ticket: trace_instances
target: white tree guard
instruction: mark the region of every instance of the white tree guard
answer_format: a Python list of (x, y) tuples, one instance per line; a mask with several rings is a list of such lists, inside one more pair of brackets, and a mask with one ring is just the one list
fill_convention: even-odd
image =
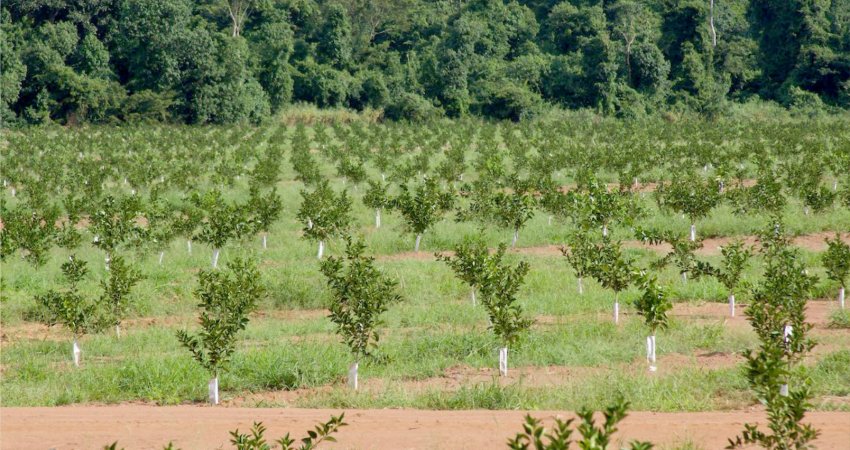
[(208, 386), (208, 394), (209, 402), (214, 405), (218, 405), (220, 400), (219, 395), (219, 381), (217, 376), (209, 381)]
[(350, 366), (348, 372), (347, 379), (349, 387), (354, 390), (358, 390), (358, 377), (359, 361), (354, 361)]
[(500, 376), (508, 376), (508, 347), (500, 347), (499, 350), (499, 370)]
[(75, 367), (79, 367), (80, 366), (81, 356), (81, 349), (76, 338), (76, 336), (73, 340), (72, 349), (73, 359)]

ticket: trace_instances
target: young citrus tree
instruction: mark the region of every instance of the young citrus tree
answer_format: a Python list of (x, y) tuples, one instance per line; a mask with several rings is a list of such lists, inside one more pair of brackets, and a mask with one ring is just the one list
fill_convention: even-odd
[(98, 311), (96, 304), (82, 295), (78, 288), (78, 284), (88, 273), (86, 263), (71, 255), (68, 261), (62, 264), (61, 269), (68, 286), (67, 290), (61, 291), (50, 290), (45, 294), (36, 296), (34, 301), (44, 309), (45, 323), (49, 326), (60, 324), (64, 326), (72, 333), (73, 339), (72, 352), (74, 365), (79, 367), (81, 356), (79, 341), (86, 333), (99, 330), (99, 323), (97, 315)]
[(537, 202), (533, 194), (527, 191), (523, 192), (516, 190), (510, 193), (502, 192), (497, 192), (492, 195), (492, 215), (497, 224), (513, 231), (513, 237), (511, 243), (511, 247), (515, 247), (519, 236), (519, 232), (526, 222), (531, 219), (534, 215)]
[(137, 225), (136, 219), (142, 212), (142, 207), (139, 198), (135, 196), (116, 198), (108, 194), (100, 202), (96, 210), (90, 217), (91, 222), (90, 231), (94, 235), (92, 244), (105, 252), (105, 261), (107, 270), (109, 269), (111, 258), (118, 247), (136, 236), (143, 234), (143, 229)]
[(579, 295), (583, 295), (584, 288), (583, 283), (584, 278), (593, 274), (595, 267), (597, 251), (597, 247), (590, 239), (589, 234), (583, 231), (579, 231), (568, 237), (568, 246), (561, 247), (561, 252), (567, 260), (574, 271), (577, 279), (577, 287)]
[(364, 255), (366, 247), (362, 241), (346, 237), (346, 252), (344, 257), (331, 257), (321, 262), (320, 271), (325, 276), (332, 295), (329, 318), (337, 326), (337, 332), (354, 355), (354, 361), (349, 368), (348, 377), (349, 384), (355, 391), (358, 387), (358, 374), (359, 364), (362, 358), (370, 355), (370, 348), (376, 345), (379, 339), (377, 328), (381, 323), (380, 317), (392, 304), (401, 300), (401, 296), (397, 292), (397, 282), (385, 276), (374, 265), (374, 257)]
[(275, 187), (265, 195), (261, 194), (258, 188), (252, 187), (249, 192), (248, 208), (251, 216), (250, 222), (253, 224), (255, 231), (261, 233), (262, 237), (262, 248), (267, 250), (267, 240), (269, 231), (274, 222), (278, 220), (282, 212), (282, 203), (280, 197), (277, 192)]
[[(805, 370), (800, 368), (800, 362), (815, 345), (808, 335), (813, 325), (806, 322), (805, 311), (807, 301), (816, 282), (815, 278), (806, 274), (806, 267), (801, 261), (799, 251), (786, 245), (787, 239), (779, 237), (765, 245), (765, 279), (753, 293), (753, 300), (746, 310), (746, 314), (760, 341), (758, 350), (745, 350), (747, 381), (758, 400), (767, 407), (768, 431), (762, 431), (757, 424), (746, 424), (743, 434), (730, 441), (729, 448), (740, 448), (746, 445), (755, 444), (768, 449), (795, 449), (810, 448), (809, 443), (817, 437), (818, 431), (809, 424), (801, 424), (813, 396)], [(792, 389), (789, 384), (793, 380), (799, 381)]]
[(220, 190), (214, 189), (202, 195), (194, 193), (191, 200), (194, 206), (203, 212), (204, 218), (199, 224), (199, 230), (193, 239), (212, 245), (213, 251), (211, 267), (217, 269), (221, 249), (231, 240), (244, 236), (250, 230), (250, 223), (245, 210), (242, 206), (226, 201)]
[(850, 245), (842, 241), (840, 234), (837, 233), (833, 239), (825, 239), (828, 246), (827, 251), (823, 253), (821, 257), (823, 265), (826, 269), (827, 277), (831, 280), (839, 284), (839, 290), (838, 299), (841, 310), (845, 308), (845, 294), (848, 276), (850, 276)]
[(116, 256), (112, 261), (110, 268), (109, 278), (101, 282), (101, 286), (103, 290), (100, 300), (100, 305), (107, 309), (107, 319), (115, 328), (116, 336), (120, 338), (120, 328), (121, 322), (126, 316), (129, 309), (128, 296), (133, 288), (142, 278), (140, 272), (134, 269), (127, 264), (122, 257)]
[(720, 193), (714, 180), (701, 177), (694, 172), (690, 172), (684, 176), (675, 177), (669, 184), (660, 183), (656, 191), (656, 197), (659, 207), (681, 213), (688, 217), (691, 223), (690, 230), (690, 241), (696, 241), (696, 222), (705, 217), (718, 205), (721, 199)]
[(199, 316), (200, 331), (196, 334), (190, 334), (185, 330), (179, 330), (176, 335), (179, 342), (189, 350), (195, 360), (212, 375), (209, 385), (209, 401), (213, 404), (219, 404), (219, 374), (226, 368), (235, 349), (237, 333), (245, 329), (249, 321), (248, 316), (255, 308), (257, 303), (265, 294), (258, 270), (254, 264), (247, 260), (237, 258), (228, 264), (225, 271), (211, 270), (201, 270), (198, 275), (199, 284), (195, 291), (201, 310)]
[(487, 257), (481, 276), (480, 288), (482, 296), (482, 304), (486, 309), (490, 323), (490, 327), (500, 342), (499, 353), (499, 371), (501, 376), (508, 376), (508, 348), (518, 342), (522, 334), (530, 328), (532, 321), (523, 317), (522, 308), (517, 302), (516, 296), (529, 270), (529, 265), (525, 262), (521, 262), (514, 267), (504, 261), (506, 246), (502, 243), (495, 253)]
[(350, 213), (352, 205), (346, 191), (342, 191), (337, 197), (326, 180), (317, 184), (313, 191), (302, 190), (301, 195), (303, 200), (297, 214), (297, 218), (304, 224), (302, 231), (305, 238), (318, 242), (317, 258), (321, 259), (324, 252), (325, 243), (329, 238), (341, 236), (348, 228), (352, 219)]
[(752, 255), (752, 248), (745, 246), (743, 241), (737, 240), (725, 246), (721, 250), (723, 259), (720, 267), (714, 267), (707, 263), (703, 262), (698, 262), (695, 270), (702, 274), (713, 276), (725, 286), (728, 293), (728, 297), (730, 316), (735, 317), (735, 298), (736, 292), (740, 285), (743, 272), (745, 270)]
[(636, 284), (641, 288), (642, 292), (641, 296), (634, 301), (634, 305), (638, 314), (644, 317), (645, 323), (650, 330), (650, 334), (647, 338), (647, 359), (649, 363), (649, 371), (656, 371), (656, 331), (666, 329), (668, 325), (668, 319), (667, 314), (672, 308), (672, 304), (668, 297), (667, 289), (659, 285), (655, 276), (645, 273), (641, 273), (636, 276)]
[(373, 180), (368, 181), (369, 186), (362, 199), (364, 205), (375, 210), (375, 228), (381, 228), (381, 211), (390, 205), (390, 200), (388, 196), (388, 186), (381, 181)]
[(416, 235), (414, 250), (418, 252), (423, 234), (441, 219), (443, 213), (451, 209), (454, 202), (453, 192), (441, 190), (436, 179), (426, 178), (423, 182), (418, 184), (412, 193), (407, 185), (401, 185), (399, 195), (390, 202), (393, 208), (399, 211), (405, 220), (408, 229)]
[(596, 259), (593, 263), (594, 270), (593, 273), (594, 278), (605, 288), (610, 289), (615, 292), (615, 300), (613, 314), (614, 323), (619, 324), (619, 296), (621, 292), (628, 288), (632, 280), (633, 263), (631, 259), (625, 256), (622, 251), (622, 245), (620, 241), (612, 241), (607, 237), (603, 237), (602, 243), (597, 245)]
[(450, 267), (457, 277), (466, 283), (471, 288), (471, 302), (474, 307), (476, 303), (476, 290), (480, 289), (483, 279), (485, 267), (489, 257), (489, 250), (481, 234), (473, 236), (466, 236), (459, 244), (454, 247), (454, 256), (449, 256), (437, 253), (436, 258), (444, 262)]

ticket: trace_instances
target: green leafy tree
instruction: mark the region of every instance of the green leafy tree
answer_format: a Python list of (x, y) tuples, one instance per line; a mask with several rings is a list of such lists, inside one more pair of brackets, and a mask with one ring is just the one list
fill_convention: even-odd
[(579, 295), (583, 295), (584, 290), (583, 283), (584, 278), (593, 274), (595, 269), (597, 250), (597, 246), (591, 241), (589, 235), (585, 232), (579, 231), (568, 237), (568, 246), (561, 247), (561, 252), (575, 272), (577, 280), (577, 286)]
[(620, 241), (611, 241), (610, 238), (604, 237), (601, 244), (597, 244), (596, 259), (593, 264), (594, 270), (593, 276), (604, 288), (613, 290), (615, 294), (615, 299), (613, 317), (615, 325), (619, 323), (619, 296), (621, 292), (628, 288), (632, 281), (633, 261), (622, 253), (622, 245)]
[(364, 205), (375, 210), (375, 228), (381, 228), (381, 214), (382, 210), (390, 206), (390, 199), (388, 193), (388, 186), (381, 181), (373, 180), (369, 180), (369, 185), (362, 199)]
[(330, 420), (317, 424), (314, 429), (308, 431), (308, 436), (300, 440), (300, 445), (296, 446), (296, 441), (287, 434), (270, 445), (265, 438), (266, 427), (260, 422), (255, 422), (249, 433), (240, 433), (238, 429), (230, 432), (231, 438), (231, 444), (235, 445), (237, 450), (273, 450), (275, 444), (280, 445), (281, 450), (311, 450), (319, 447), (322, 442), (338, 442), (333, 435), (342, 427), (348, 425), (344, 421), (344, 412), (337, 416), (331, 416)]
[(656, 191), (656, 197), (659, 207), (683, 214), (691, 221), (690, 235), (690, 241), (696, 241), (696, 221), (706, 217), (719, 203), (721, 198), (718, 186), (714, 180), (701, 177), (692, 172), (675, 178), (669, 183), (660, 183)]
[(840, 234), (837, 233), (833, 239), (825, 239), (828, 246), (826, 251), (821, 256), (822, 263), (826, 270), (827, 277), (831, 280), (839, 284), (839, 291), (838, 298), (841, 309), (845, 309), (845, 293), (848, 276), (850, 276), (850, 245), (842, 241)]
[(337, 196), (330, 187), (328, 181), (322, 181), (311, 191), (301, 190), (302, 202), (296, 217), (304, 224), (303, 230), (303, 236), (307, 239), (318, 241), (318, 249), (317, 256), (320, 260), (324, 254), (325, 241), (333, 237), (338, 237), (345, 233), (352, 221), (351, 214), (352, 203), (345, 190)]
[(484, 272), (490, 256), (488, 247), (481, 234), (473, 236), (465, 236), (460, 244), (455, 246), (453, 255), (436, 254), (437, 259), (444, 262), (450, 267), (457, 277), (466, 283), (471, 288), (471, 302), (474, 307), (476, 303), (476, 290), (480, 290), (484, 277)]
[(142, 206), (138, 197), (134, 196), (116, 198), (108, 194), (100, 202), (95, 211), (90, 217), (91, 222), (90, 231), (93, 235), (93, 245), (104, 251), (107, 271), (109, 268), (111, 259), (118, 248), (132, 239), (144, 233), (143, 229), (139, 226), (136, 220), (142, 213)]
[(515, 247), (519, 236), (519, 232), (526, 222), (531, 219), (534, 215), (537, 202), (532, 192), (523, 192), (515, 191), (510, 193), (502, 192), (496, 192), (492, 198), (493, 205), (492, 206), (493, 217), (500, 226), (513, 230), (513, 237), (511, 243), (511, 247)]
[(250, 222), (253, 224), (255, 231), (262, 234), (262, 245), (263, 249), (267, 249), (267, 239), (270, 228), (279, 218), (282, 212), (282, 202), (275, 187), (265, 195), (261, 194), (256, 187), (252, 187), (249, 192), (248, 208), (251, 216)]
[(752, 248), (745, 246), (744, 242), (739, 239), (721, 248), (723, 259), (720, 267), (714, 267), (707, 263), (703, 262), (697, 262), (696, 270), (701, 273), (715, 277), (719, 281), (726, 287), (728, 294), (730, 316), (735, 317), (735, 298), (736, 292), (740, 285), (743, 272), (745, 270), (752, 255)]
[(122, 257), (116, 256), (113, 260), (110, 267), (110, 271), (108, 279), (101, 282), (102, 292), (99, 304), (103, 307), (107, 309), (107, 319), (115, 328), (116, 336), (120, 337), (120, 327), (122, 320), (126, 317), (129, 310), (129, 295), (132, 289), (142, 278), (141, 273), (126, 263)]
[[(760, 341), (757, 350), (745, 350), (747, 381), (758, 400), (767, 407), (768, 431), (764, 431), (756, 424), (745, 424), (742, 434), (729, 442), (729, 448), (738, 448), (754, 444), (769, 449), (791, 449), (808, 448), (819, 433), (812, 425), (802, 423), (806, 411), (811, 405), (812, 394), (809, 379), (799, 364), (816, 343), (808, 336), (813, 325), (806, 322), (805, 311), (807, 301), (816, 282), (813, 276), (809, 276), (797, 250), (788, 246), (785, 238), (778, 236), (762, 248), (765, 255), (765, 273), (763, 281), (753, 292), (753, 300), (746, 310), (746, 314)], [(793, 381), (797, 382), (792, 388), (788, 385)]]
[(523, 317), (522, 307), (517, 303), (517, 294), (529, 270), (529, 264), (522, 261), (513, 267), (504, 261), (506, 246), (502, 243), (494, 254), (487, 257), (481, 277), (480, 288), (482, 296), (482, 304), (487, 312), (490, 323), (490, 328), (496, 336), (500, 343), (499, 352), (499, 371), (501, 376), (507, 376), (508, 370), (508, 352), (509, 346), (516, 344), (524, 332), (530, 328), (532, 320)]
[(199, 224), (199, 229), (194, 239), (212, 246), (213, 252), (211, 266), (217, 268), (221, 249), (231, 240), (240, 238), (249, 232), (251, 225), (244, 207), (224, 199), (221, 191), (215, 189), (202, 194), (194, 193), (191, 199), (193, 206), (203, 212), (203, 219)]
[(18, 248), (23, 249), (23, 258), (35, 267), (41, 267), (46, 263), (49, 252), (57, 238), (57, 231), (54, 224), (59, 219), (59, 212), (57, 208), (51, 206), (37, 207), (30, 202), (26, 202), (10, 210), (2, 209), (3, 228), (0, 232), (3, 236), (4, 246), (4, 255), (13, 253)]
[(330, 318), (337, 328), (337, 332), (353, 354), (354, 360), (349, 370), (348, 377), (349, 384), (355, 391), (358, 387), (358, 372), (360, 359), (370, 355), (370, 348), (376, 346), (379, 339), (377, 329), (381, 324), (380, 315), (387, 311), (390, 305), (401, 300), (401, 296), (397, 292), (397, 282), (385, 276), (374, 265), (374, 258), (363, 254), (366, 248), (364, 242), (347, 237), (346, 242), (346, 253), (344, 258), (331, 257), (321, 262), (320, 271), (327, 279), (327, 283), (332, 293), (332, 299), (330, 307)]
[(71, 255), (68, 261), (62, 264), (61, 269), (68, 286), (66, 290), (62, 291), (49, 290), (46, 294), (36, 296), (35, 301), (45, 312), (44, 316), (46, 325), (51, 326), (59, 324), (64, 326), (72, 333), (73, 339), (72, 353), (75, 366), (80, 366), (81, 349), (78, 342), (80, 338), (92, 331), (98, 331), (99, 327), (98, 314), (98, 305), (85, 297), (80, 291), (78, 285), (88, 273), (86, 263)]
[(431, 178), (426, 178), (423, 182), (419, 183), (412, 192), (407, 185), (401, 185), (399, 195), (392, 200), (391, 204), (404, 218), (408, 229), (416, 235), (414, 251), (418, 252), (421, 240), (423, 234), (441, 219), (443, 213), (451, 209), (454, 202), (453, 192), (441, 190), (436, 180)]
[[(586, 407), (580, 409), (577, 414), (582, 423), (571, 429), (574, 419), (563, 420), (556, 418), (554, 429), (548, 433), (540, 420), (534, 418), (530, 415), (526, 415), (523, 431), (508, 441), (508, 447), (513, 450), (567, 450), (574, 447), (571, 446), (574, 442), (579, 450), (606, 450), (614, 439), (614, 435), (618, 430), (617, 426), (627, 415), (629, 403), (620, 399), (602, 411), (604, 421), (600, 426), (596, 426), (595, 411)], [(633, 441), (628, 448), (632, 450), (652, 450), (653, 444), (646, 442)], [(571, 440), (574, 431), (579, 433), (581, 439)]]
[(196, 334), (190, 334), (185, 330), (179, 330), (176, 335), (179, 342), (189, 350), (195, 360), (213, 376), (209, 384), (209, 401), (213, 404), (219, 404), (219, 374), (226, 369), (232, 355), (236, 348), (236, 338), (238, 333), (246, 328), (250, 314), (265, 294), (258, 269), (250, 261), (237, 258), (228, 264), (225, 271), (211, 270), (201, 270), (198, 275), (199, 283), (194, 295), (200, 300), (198, 306), (201, 310), (199, 316), (200, 331)]
[(646, 273), (641, 273), (636, 276), (635, 282), (642, 291), (642, 295), (634, 301), (634, 305), (638, 314), (644, 317), (644, 320), (650, 331), (650, 335), (647, 338), (647, 359), (650, 365), (649, 370), (656, 371), (656, 331), (666, 329), (668, 325), (668, 319), (667, 314), (672, 308), (672, 303), (668, 297), (668, 293), (666, 289), (658, 284), (657, 277)]

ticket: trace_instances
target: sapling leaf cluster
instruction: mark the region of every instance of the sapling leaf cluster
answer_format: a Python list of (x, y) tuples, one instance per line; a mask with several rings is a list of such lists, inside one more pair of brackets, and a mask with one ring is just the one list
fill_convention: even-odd
[(845, 309), (845, 295), (848, 277), (850, 277), (850, 245), (842, 241), (840, 234), (836, 233), (835, 238), (825, 240), (827, 244), (827, 249), (821, 256), (821, 260), (826, 272), (827, 277), (839, 285), (838, 301), (841, 309)]
[(533, 321), (523, 316), (522, 308), (518, 303), (517, 294), (524, 281), (530, 267), (525, 261), (521, 262), (516, 265), (510, 265), (504, 259), (506, 248), (505, 244), (501, 244), (495, 252), (486, 258), (480, 280), (481, 302), (487, 312), (490, 323), (490, 327), (501, 344), (499, 351), (499, 365), (500, 375), (507, 376), (508, 366), (507, 359), (509, 347), (517, 343), (521, 337), (532, 325)]
[(120, 337), (120, 326), (122, 321), (127, 315), (129, 311), (129, 295), (132, 289), (142, 278), (141, 273), (127, 264), (122, 257), (117, 256), (113, 258), (110, 266), (109, 277), (101, 282), (101, 286), (103, 291), (100, 298), (100, 303), (107, 311), (106, 319), (110, 325), (114, 326), (116, 331), (116, 335)]
[(422, 235), (442, 218), (443, 214), (451, 209), (454, 203), (454, 194), (450, 191), (441, 190), (437, 180), (431, 178), (427, 178), (421, 182), (416, 184), (412, 190), (405, 184), (401, 184), (399, 193), (391, 202), (392, 207), (399, 212), (404, 219), (407, 229), (416, 235), (414, 250), (418, 253)]
[(490, 255), (488, 247), (482, 236), (480, 234), (476, 235), (465, 236), (461, 242), (455, 246), (453, 255), (436, 254), (437, 260), (445, 262), (450, 267), (457, 277), (466, 283), (471, 289), (471, 298), (473, 306), (476, 304), (476, 290), (480, 290), (484, 279), (485, 272)]
[(375, 267), (373, 257), (365, 255), (366, 246), (361, 240), (347, 237), (345, 257), (329, 257), (321, 263), (320, 270), (327, 280), (327, 284), (331, 291), (330, 319), (336, 326), (337, 332), (348, 347), (355, 358), (349, 372), (349, 384), (357, 390), (357, 375), (360, 359), (370, 355), (370, 349), (376, 345), (379, 339), (377, 329), (381, 324), (381, 316), (391, 305), (401, 300), (396, 281), (388, 277)]
[(304, 224), (302, 231), (305, 238), (318, 242), (318, 259), (323, 257), (325, 242), (332, 237), (342, 237), (352, 222), (351, 212), (352, 204), (345, 190), (341, 191), (339, 195), (335, 194), (327, 181), (322, 181), (311, 191), (301, 190), (302, 202), (297, 213), (297, 218)]
[(742, 434), (729, 441), (729, 448), (740, 448), (746, 445), (756, 444), (767, 449), (793, 449), (808, 448), (819, 432), (809, 424), (802, 423), (806, 410), (811, 407), (812, 394), (808, 377), (798, 365), (815, 344), (809, 336), (812, 325), (806, 321), (805, 312), (806, 304), (817, 279), (808, 275), (798, 250), (787, 245), (787, 240), (772, 230), (765, 233), (765, 237), (774, 236), (763, 248), (765, 260), (765, 272), (763, 281), (753, 291), (751, 303), (745, 311), (749, 322), (759, 338), (758, 349), (744, 351), (746, 362), (745, 376), (751, 389), (760, 402), (766, 405), (768, 418), (767, 431), (754, 424), (746, 424)]
[(214, 377), (210, 383), (210, 402), (218, 404), (218, 375), (226, 368), (235, 349), (237, 334), (247, 327), (249, 316), (266, 292), (262, 284), (259, 272), (255, 264), (245, 259), (237, 258), (228, 264), (225, 271), (211, 270), (201, 270), (198, 275), (199, 283), (194, 293), (198, 300), (200, 330), (194, 335), (185, 330), (179, 330), (176, 335), (179, 342), (188, 349), (194, 359)]

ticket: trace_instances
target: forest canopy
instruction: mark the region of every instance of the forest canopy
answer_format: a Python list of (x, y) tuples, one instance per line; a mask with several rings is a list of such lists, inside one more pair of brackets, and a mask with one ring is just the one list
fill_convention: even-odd
[(155, 121), (197, 123), (258, 122), (293, 103), (309, 103), (318, 106), (381, 110), (388, 119), (477, 116), (518, 121), (548, 108), (590, 108), (607, 115), (636, 116), (677, 108), (715, 116), (729, 103), (761, 99), (819, 111), (850, 108), (850, 0), (619, 0), (613, 1), (567, 0), (6, 0), (0, 8), (0, 118), (4, 124)]

